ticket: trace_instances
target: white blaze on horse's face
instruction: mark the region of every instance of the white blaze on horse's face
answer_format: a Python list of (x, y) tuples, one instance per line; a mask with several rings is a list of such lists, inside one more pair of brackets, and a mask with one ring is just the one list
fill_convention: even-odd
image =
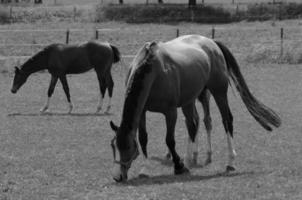
[(117, 134), (122, 134), (117, 132), (121, 131), (121, 130), (111, 122), (110, 123), (111, 127), (114, 131), (116, 133), (115, 137), (111, 140), (111, 145), (113, 152), (114, 163), (114, 167), (112, 172), (113, 178), (115, 181), (119, 182), (127, 180), (127, 175), (128, 171), (130, 168), (133, 161), (137, 158), (139, 154), (137, 141), (126, 137), (126, 139), (122, 138), (123, 142), (128, 142), (125, 144), (129, 146), (123, 149), (122, 148), (118, 146), (117, 141), (118, 139)]
[[(122, 173), (121, 165), (115, 161), (120, 161), (120, 154), (118, 150), (116, 149), (118, 149), (116, 143), (116, 138), (114, 138), (111, 145), (112, 145), (112, 146), (114, 153), (114, 164), (112, 172), (113, 179), (118, 182), (122, 181), (124, 179)], [(127, 179), (126, 176), (125, 178)]]

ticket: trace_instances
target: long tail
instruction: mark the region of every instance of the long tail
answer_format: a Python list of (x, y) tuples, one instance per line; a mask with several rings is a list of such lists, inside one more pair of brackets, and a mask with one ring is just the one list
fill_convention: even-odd
[(279, 116), (271, 109), (260, 102), (253, 96), (248, 87), (241, 72), (238, 64), (236, 60), (228, 48), (223, 44), (221, 42), (215, 41), (223, 53), (226, 61), (229, 74), (235, 85), (243, 101), (251, 115), (255, 118), (258, 123), (263, 126), (266, 130), (271, 131), (272, 131), (271, 125), (278, 127), (281, 125), (281, 120)]
[(114, 59), (113, 62), (116, 63), (120, 61), (121, 57), (121, 56), (120, 52), (116, 46), (110, 44), (110, 46), (112, 49), (114, 55)]

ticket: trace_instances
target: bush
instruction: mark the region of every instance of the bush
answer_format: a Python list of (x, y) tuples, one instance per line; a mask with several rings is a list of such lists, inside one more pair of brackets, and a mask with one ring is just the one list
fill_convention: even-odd
[(160, 23), (164, 22), (168, 23), (175, 22), (188, 21), (202, 23), (226, 23), (244, 20), (253, 21), (263, 21), (277, 18), (284, 19), (298, 18), (302, 16), (302, 3), (293, 3), (273, 4), (261, 3), (259, 4), (249, 4), (246, 10), (240, 10), (235, 13), (228, 9), (220, 7), (208, 5), (199, 5), (192, 9), (189, 9), (185, 4), (152, 4), (154, 5), (135, 4), (115, 5), (117, 4), (99, 5), (96, 10), (96, 20), (99, 21), (109, 20), (124, 21), (130, 23)]
[(11, 22), (10, 21), (10, 16), (9, 9), (6, 7), (0, 6), (0, 23), (2, 24)]
[(253, 21), (258, 20), (260, 21), (272, 19), (290, 19), (302, 17), (302, 3), (286, 3), (276, 4), (278, 5), (262, 3), (260, 4), (250, 4), (248, 7), (247, 11), (244, 13), (243, 18), (249, 21)]
[(82, 7), (63, 6), (61, 7), (54, 7), (50, 8), (44, 7), (13, 7), (11, 19), (10, 18), (10, 10), (6, 7), (2, 10), (0, 6), (0, 23), (6, 23), (10, 21), (15, 22), (33, 23), (39, 21), (75, 21), (73, 20), (86, 22), (89, 21), (94, 21), (94, 16), (91, 16), (91, 13), (95, 14), (94, 13), (92, 8)]
[(189, 9), (187, 6), (181, 5), (165, 5), (145, 5), (141, 4), (131, 5), (116, 5), (110, 4), (105, 6), (98, 6), (96, 13), (98, 13), (96, 17), (97, 21), (102, 21), (105, 19), (109, 20), (124, 21), (130, 23), (151, 23), (172, 22), (191, 21), (203, 23), (227, 23), (233, 21), (230, 13), (222, 8), (218, 7), (204, 6), (197, 6), (193, 9)]

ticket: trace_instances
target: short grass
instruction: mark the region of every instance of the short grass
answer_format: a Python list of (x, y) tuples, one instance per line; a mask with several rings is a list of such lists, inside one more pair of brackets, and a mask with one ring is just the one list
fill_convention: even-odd
[[(152, 176), (148, 179), (137, 178), (139, 169), (141, 165), (141, 156), (133, 164), (129, 176), (130, 182), (122, 184), (116, 184), (112, 179), (110, 174), (113, 164), (110, 142), (113, 133), (110, 129), (109, 123), (110, 119), (119, 124), (123, 102), (125, 70), (121, 70), (119, 65), (115, 66), (113, 70), (115, 84), (112, 111), (110, 115), (93, 115), (97, 105), (98, 89), (96, 75), (92, 72), (68, 77), (70, 85), (72, 98), (75, 105), (73, 114), (69, 115), (64, 114), (68, 109), (60, 83), (57, 87), (51, 102), (50, 115), (39, 115), (39, 109), (43, 104), (46, 97), (49, 75), (45, 73), (32, 75), (24, 86), (16, 95), (10, 94), (9, 90), (11, 86), (12, 76), (8, 73), (0, 75), (0, 87), (1, 91), (0, 100), (0, 159), (0, 199), (29, 199), (33, 200), (60, 199), (80, 200), (89, 199), (193, 199), (300, 199), (302, 195), (301, 191), (302, 179), (301, 122), (301, 80), (302, 70), (300, 66), (292, 65), (250, 65), (240, 62), (242, 66), (242, 71), (251, 89), (257, 98), (277, 111), (280, 115), (283, 122), (282, 127), (269, 134), (263, 130), (248, 113), (237, 93), (229, 92), (230, 104), (234, 117), (235, 142), (238, 155), (235, 163), (238, 171), (230, 174), (223, 174), (227, 159), (226, 140), (220, 116), (215, 103), (211, 99), (211, 110), (213, 121), (213, 163), (205, 167), (201, 167), (206, 155), (206, 140), (203, 123), (200, 129), (200, 153), (198, 161), (201, 165), (191, 169), (191, 175), (181, 176), (174, 176), (171, 163), (162, 159), (167, 150), (164, 140), (165, 134), (164, 116), (154, 113), (148, 113), (147, 127), (149, 134), (149, 143), (148, 148), (151, 161), (151, 170)], [(183, 116), (180, 111), (176, 129), (177, 151), (183, 156), (185, 147), (186, 130)], [(198, 106), (202, 118), (202, 112), (199, 104)]]

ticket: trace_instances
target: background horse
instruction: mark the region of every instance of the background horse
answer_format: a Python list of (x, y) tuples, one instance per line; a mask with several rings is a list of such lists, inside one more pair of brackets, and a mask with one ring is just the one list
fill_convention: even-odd
[(15, 66), (15, 74), (11, 91), (12, 93), (16, 93), (20, 87), (24, 84), (29, 76), (33, 73), (38, 71), (47, 69), (51, 75), (51, 79), (48, 91), (48, 97), (45, 106), (41, 108), (40, 112), (45, 112), (48, 108), (50, 99), (54, 91), (55, 86), (59, 78), (61, 82), (69, 104), (68, 114), (72, 111), (73, 106), (70, 97), (69, 88), (66, 76), (66, 74), (77, 74), (86, 72), (93, 68), (97, 75), (100, 91), (100, 97), (96, 112), (99, 112), (102, 108), (103, 99), (107, 88), (108, 88), (109, 98), (108, 106), (106, 112), (110, 111), (111, 105), (111, 101), (114, 83), (112, 78), (111, 71), (112, 64), (118, 62), (120, 59), (120, 53), (117, 47), (114, 46), (107, 43), (100, 43), (91, 41), (80, 45), (52, 44), (46, 47), (28, 60), (19, 68)]
[[(211, 162), (211, 144), (210, 140), (211, 124), (211, 119), (209, 113), (209, 92), (213, 95), (222, 117), (222, 121), (227, 135), (227, 139), (229, 158), (226, 170), (231, 171), (235, 170), (233, 163), (236, 154), (233, 145), (233, 117), (228, 102), (227, 93), (230, 82), (229, 77), (232, 79), (243, 101), (251, 115), (267, 130), (272, 131), (271, 125), (279, 128), (281, 121), (275, 112), (258, 101), (251, 93), (241, 73), (238, 65), (234, 57), (227, 47), (220, 43), (199, 35), (186, 35), (164, 43), (147, 43), (144, 47), (140, 49), (133, 61), (127, 84), (127, 88), (120, 127), (118, 127), (112, 122), (110, 122), (111, 128), (117, 133), (112, 141), (112, 146), (114, 154), (114, 167), (113, 176), (114, 180), (119, 181), (126, 180), (128, 171), (132, 162), (138, 155), (138, 147), (136, 139), (136, 135), (137, 127), (139, 130), (139, 140), (145, 160), (145, 167), (148, 163), (146, 121), (146, 110), (163, 113), (165, 117), (167, 130), (166, 137), (166, 143), (171, 153), (174, 164), (174, 174), (182, 174), (188, 172), (188, 167), (184, 165), (175, 149), (175, 144), (174, 133), (177, 116), (177, 107), (181, 107), (184, 114), (189, 135), (189, 141), (185, 159), (187, 165), (191, 162), (193, 152), (197, 153), (196, 144), (195, 140), (199, 125), (199, 119), (195, 104), (196, 98), (202, 103), (205, 115), (204, 120), (208, 135), (209, 146), (207, 162)], [(140, 173), (144, 173), (146, 168)], [(118, 153), (115, 153), (117, 148)]]

